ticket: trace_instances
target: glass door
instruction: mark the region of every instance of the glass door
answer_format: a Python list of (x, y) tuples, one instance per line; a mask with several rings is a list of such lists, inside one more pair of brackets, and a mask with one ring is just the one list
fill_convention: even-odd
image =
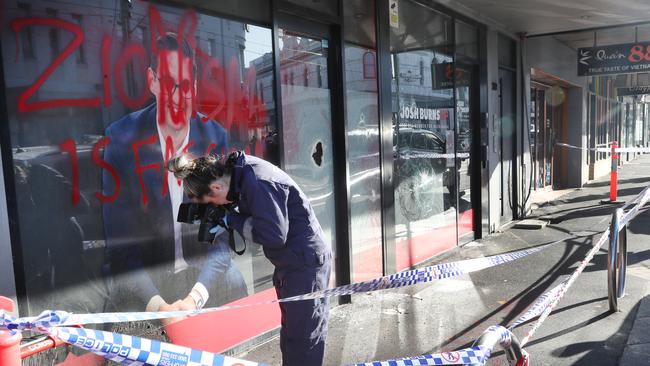
[(475, 81), (476, 77), (475, 65), (457, 62), (455, 75), (456, 107), (456, 140), (455, 144), (456, 150), (455, 165), (453, 170), (456, 174), (456, 185), (453, 194), (456, 202), (458, 227), (457, 231), (459, 245), (474, 240), (474, 216), (473, 201), (480, 202), (480, 198), (473, 197), (480, 192), (472, 188), (477, 185), (472, 177), (478, 178), (480, 174), (473, 174), (474, 166), (473, 150), (475, 129), (478, 124), (476, 120), (478, 116), (476, 112), (477, 103), (476, 96), (478, 89)]
[(324, 232), (326, 241), (330, 244), (334, 253), (336, 248), (335, 243), (336, 234), (335, 215), (334, 172), (332, 132), (332, 116), (331, 91), (329, 79), (329, 35), (323, 32), (307, 32), (297, 27), (281, 25), (278, 29), (276, 36), (279, 74), (284, 169), (296, 182), (308, 197)]
[[(462, 162), (456, 158), (456, 139), (454, 93), (454, 66), (452, 28), (452, 19), (446, 15), (414, 1), (400, 2), (400, 19), (404, 19), (404, 26), (391, 27), (390, 41), (392, 74), (391, 88), (393, 119), (393, 133), (395, 232), (395, 264), (398, 271), (415, 265), (457, 245), (457, 204), (458, 196), (456, 165)], [(427, 27), (418, 26), (427, 23)]]

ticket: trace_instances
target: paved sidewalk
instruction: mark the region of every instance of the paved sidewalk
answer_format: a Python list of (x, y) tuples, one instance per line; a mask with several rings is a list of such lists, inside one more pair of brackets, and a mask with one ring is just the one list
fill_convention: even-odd
[[(537, 297), (554, 287), (572, 273), (609, 224), (613, 206), (600, 204), (600, 200), (608, 197), (609, 179), (605, 177), (542, 205), (531, 213), (531, 217), (550, 221), (542, 230), (508, 229), (438, 256), (426, 265), (480, 257), (532, 247), (561, 240), (560, 244), (510, 263), (454, 278), (400, 289), (353, 296), (353, 303), (335, 307), (331, 311), (325, 365), (339, 365), (407, 357), (458, 349), (469, 346), (485, 329), (494, 324), (508, 325), (520, 316)], [(650, 317), (650, 213), (647, 209), (630, 223), (628, 234), (628, 270), (626, 296), (618, 301), (621, 312), (609, 313), (607, 300), (606, 247), (598, 253), (525, 348), (532, 356), (531, 365), (581, 365), (611, 366), (620, 363), (625, 366), (649, 365)], [(645, 155), (623, 166), (619, 173), (619, 197), (623, 200), (631, 199), (650, 183), (650, 155)], [(278, 337), (238, 357), (272, 365), (281, 364)], [(489, 365), (507, 365), (503, 352), (496, 352)], [(521, 339), (534, 323), (529, 322), (515, 329), (515, 335)]]
[(639, 305), (632, 329), (628, 338), (619, 366), (631, 366), (650, 365), (650, 295), (640, 301)]

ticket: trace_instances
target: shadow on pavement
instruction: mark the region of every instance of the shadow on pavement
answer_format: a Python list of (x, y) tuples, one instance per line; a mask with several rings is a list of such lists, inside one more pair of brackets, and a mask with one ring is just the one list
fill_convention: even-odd
[[(587, 353), (572, 365), (577, 366), (606, 365), (617, 365), (619, 361), (619, 356), (611, 354), (608, 350), (614, 348), (624, 349), (639, 306), (639, 301), (632, 309), (630, 309), (623, 323), (616, 332), (605, 341), (592, 342), (582, 342), (570, 344), (565, 347), (559, 348), (553, 351), (553, 355), (559, 358), (564, 358), (573, 356), (578, 354)], [(539, 343), (562, 335), (593, 323), (612, 314), (608, 311), (581, 323), (567, 329), (529, 343), (530, 344)]]
[[(650, 182), (650, 178), (646, 177), (640, 177), (636, 178), (618, 179), (618, 183), (619, 185), (624, 184), (632, 184), (639, 183)], [(585, 187), (603, 187), (611, 185), (609, 180), (603, 180), (605, 181), (600, 181), (586, 184)]]
[[(536, 299), (555, 285), (558, 278), (573, 272), (572, 266), (584, 258), (586, 254), (593, 246), (591, 237), (581, 237), (566, 240), (565, 248), (560, 260), (550, 268), (537, 280), (504, 303), (481, 318), (477, 320), (471, 325), (461, 330), (441, 344), (433, 348), (430, 353), (443, 348), (476, 328), (480, 326), (485, 326), (485, 322), (494, 316), (504, 311), (508, 308), (512, 307), (502, 319), (500, 325), (507, 326), (524, 312)], [(552, 228), (564, 232), (571, 234), (569, 231), (559, 228)], [(585, 242), (580, 242), (575, 239), (585, 239)], [(463, 347), (471, 346), (471, 343), (466, 343)]]

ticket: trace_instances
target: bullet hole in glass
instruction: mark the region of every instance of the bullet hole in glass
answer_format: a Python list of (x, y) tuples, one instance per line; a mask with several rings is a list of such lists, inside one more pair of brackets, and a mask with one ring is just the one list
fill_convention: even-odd
[(315, 147), (315, 151), (312, 155), (312, 157), (317, 166), (319, 166), (320, 167), (322, 163), (323, 152), (322, 143), (318, 141)]

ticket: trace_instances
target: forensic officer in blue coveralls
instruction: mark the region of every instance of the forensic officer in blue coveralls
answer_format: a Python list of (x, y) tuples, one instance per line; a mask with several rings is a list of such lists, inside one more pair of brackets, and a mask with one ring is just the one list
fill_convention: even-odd
[[(278, 297), (283, 298), (325, 289), (328, 285), (331, 268), (331, 251), (325, 242), (323, 232), (307, 197), (293, 180), (285, 172), (268, 162), (253, 156), (248, 156), (241, 152), (235, 152), (226, 157), (205, 156), (193, 160), (183, 156), (172, 161), (169, 166), (178, 179), (183, 179), (185, 192), (196, 203), (206, 203), (217, 205), (236, 204), (239, 209), (226, 215), (225, 225), (238, 231), (246, 241), (262, 244), (265, 255), (275, 266), (273, 281)], [(326, 299), (279, 303), (282, 315), (280, 340), (284, 366), (303, 366), (322, 365), (326, 335), (329, 303)]]

